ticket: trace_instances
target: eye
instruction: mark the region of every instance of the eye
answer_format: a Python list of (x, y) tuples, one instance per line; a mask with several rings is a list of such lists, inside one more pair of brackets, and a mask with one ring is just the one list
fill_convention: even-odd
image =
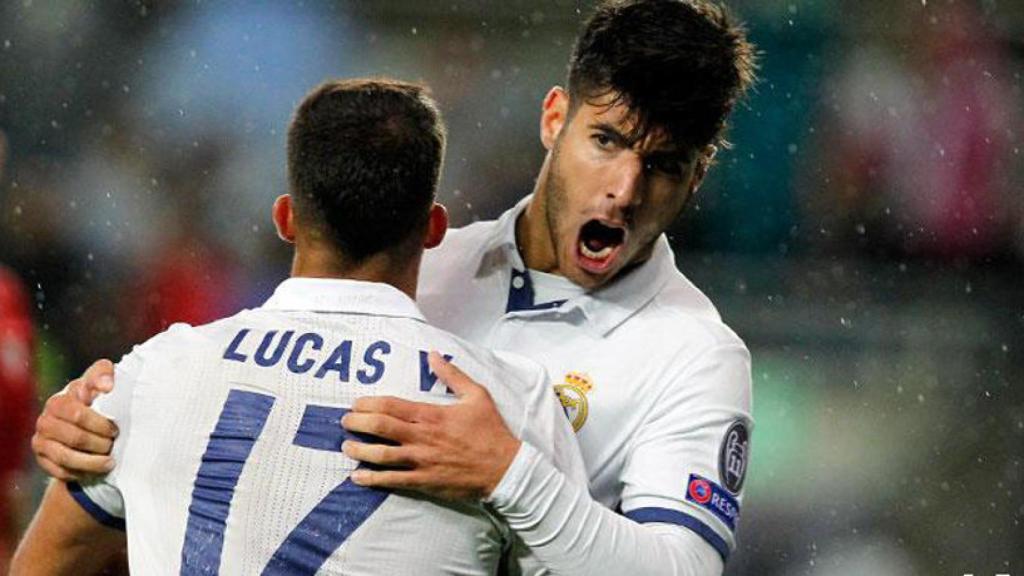
[(664, 155), (652, 155), (645, 160), (645, 169), (648, 171), (658, 172), (673, 177), (678, 177), (682, 175), (683, 171), (683, 162), (678, 158), (674, 156)]
[(603, 133), (597, 133), (591, 136), (591, 138), (595, 143), (598, 148), (606, 150), (613, 148), (615, 142), (613, 138), (607, 134)]

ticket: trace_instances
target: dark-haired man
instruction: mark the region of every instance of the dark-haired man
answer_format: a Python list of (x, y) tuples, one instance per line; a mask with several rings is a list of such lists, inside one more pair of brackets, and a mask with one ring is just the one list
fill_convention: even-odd
[[(749, 447), (751, 390), (749, 353), (740, 339), (724, 325), (710, 301), (678, 272), (663, 232), (694, 196), (711, 162), (731, 109), (753, 80), (753, 47), (721, 7), (708, 0), (617, 0), (601, 3), (579, 37), (570, 64), (567, 89), (553, 88), (544, 99), (540, 137), (548, 152), (532, 194), (498, 219), (454, 231), (425, 261), (420, 280), (420, 303), (431, 322), (495, 349), (514, 350), (540, 361), (557, 380), (556, 390), (577, 431), (590, 479), (590, 492), (576, 488), (527, 442), (521, 444), (492, 421), (476, 419), (477, 432), (469, 441), (447, 431), (464, 429), (455, 418), (440, 416), (436, 408), (392, 399), (361, 399), (345, 422), (350, 429), (368, 431), (400, 421), (409, 425), (401, 447), (387, 451), (353, 442), (344, 449), (355, 458), (385, 464), (403, 460), (408, 471), (369, 471), (358, 480), (365, 485), (404, 487), (488, 499), (547, 569), (562, 574), (719, 574), (734, 545)], [(493, 447), (492, 457), (482, 459), (460, 456), (466, 441)], [(52, 421), (82, 408), (68, 395), (54, 405)], [(52, 445), (54, 456), (78, 464), (83, 454)], [(487, 404), (463, 399), (464, 414), (489, 411)], [(81, 448), (67, 436), (39, 435)], [(75, 465), (53, 470), (64, 475)]]
[[(300, 104), (287, 135), (290, 194), (277, 198), (272, 216), (280, 237), (295, 244), (292, 274), (263, 306), (202, 327), (179, 324), (134, 349), (117, 365), (117, 388), (95, 402), (97, 409), (117, 422), (120, 433), (112, 448), (119, 465), (96, 483), (52, 484), (14, 561), (13, 574), (90, 574), (124, 546), (126, 522), (130, 569), (139, 574), (494, 574), (511, 542), (506, 528), (479, 502), (448, 503), (355, 485), (350, 478), (357, 464), (340, 451), (348, 436), (337, 423), (360, 395), (385, 394), (460, 411), (453, 394), (480, 395), (496, 411), (483, 417), (501, 422), (554, 459), (582, 487), (587, 481), (576, 443), (542, 367), (528, 360), (479, 348), (427, 324), (413, 301), (422, 252), (440, 243), (448, 227), (445, 210), (434, 201), (443, 148), (443, 128), (434, 104), (418, 86), (390, 81), (326, 82)], [(440, 350), (481, 381), (495, 383), (489, 390), (457, 387), (459, 371), (431, 350)], [(379, 429), (401, 439), (402, 424)], [(493, 458), (493, 450), (485, 446), (476, 458)], [(455, 382), (448, 390), (436, 377)]]
[[(663, 232), (694, 196), (719, 143), (727, 116), (753, 77), (753, 48), (719, 6), (703, 0), (620, 0), (601, 4), (578, 39), (570, 65), (567, 89), (553, 88), (544, 100), (539, 131), (548, 152), (532, 195), (498, 219), (454, 231), (422, 269), (420, 301), (432, 321), (471, 340), (540, 360), (558, 381), (555, 386), (575, 426), (590, 478), (590, 492), (573, 487), (545, 458), (523, 442), (512, 462), (497, 457), (477, 464), (473, 477), (482, 481), (464, 488), (467, 495), (487, 497), (544, 567), (557, 574), (718, 574), (735, 544), (752, 422), (749, 353), (740, 339), (724, 325), (710, 301), (678, 272)], [(377, 471), (360, 480), (364, 485), (427, 488), (436, 478), (411, 471)], [(433, 430), (428, 438), (403, 438), (404, 448), (428, 462), (456, 447)], [(405, 413), (430, 414), (431, 408), (364, 398), (354, 408), (385, 420)], [(353, 442), (345, 450), (358, 459), (385, 464), (390, 461)], [(494, 431), (485, 440), (493, 445), (517, 442)], [(509, 465), (499, 485), (483, 481)], [(367, 430), (365, 419), (347, 424), (353, 430)]]

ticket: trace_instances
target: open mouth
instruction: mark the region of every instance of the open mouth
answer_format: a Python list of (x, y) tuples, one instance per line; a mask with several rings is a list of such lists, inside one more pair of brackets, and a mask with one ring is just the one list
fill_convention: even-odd
[(606, 224), (596, 219), (589, 221), (581, 228), (578, 243), (578, 252), (580, 264), (585, 270), (594, 273), (600, 273), (606, 271), (614, 261), (625, 241), (626, 232), (624, 228)]

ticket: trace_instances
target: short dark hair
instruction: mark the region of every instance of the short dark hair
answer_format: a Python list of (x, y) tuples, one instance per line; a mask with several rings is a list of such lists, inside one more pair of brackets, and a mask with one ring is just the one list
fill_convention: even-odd
[(726, 119), (738, 100), (755, 81), (755, 48), (747, 40), (744, 28), (736, 22), (725, 8), (708, 0), (611, 0), (602, 3), (588, 20), (576, 43), (569, 65), (568, 88), (573, 111), (583, 102), (609, 95), (614, 97), (610, 104), (626, 104), (635, 120), (630, 139), (641, 140), (655, 127), (666, 130), (670, 139), (677, 145), (697, 149), (721, 141), (726, 127)]
[(328, 81), (313, 89), (299, 105), (289, 126), (287, 147), (289, 183), (297, 217), (303, 224), (315, 227), (351, 261), (359, 262), (372, 255), (401, 247), (412, 233), (423, 228), (437, 189), (445, 141), (445, 130), (437, 107), (424, 86), (387, 79), (350, 79)]

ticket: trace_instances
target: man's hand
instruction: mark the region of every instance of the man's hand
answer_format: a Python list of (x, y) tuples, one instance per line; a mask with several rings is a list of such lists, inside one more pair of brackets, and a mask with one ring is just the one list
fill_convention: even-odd
[(113, 458), (109, 456), (118, 428), (109, 420), (100, 415), (89, 407), (99, 394), (110, 392), (113, 388), (114, 366), (109, 360), (99, 360), (90, 366), (81, 377), (69, 383), (64, 390), (50, 397), (36, 423), (36, 430), (31, 443), (37, 462), (48, 474), (62, 481), (78, 480), (88, 474), (104, 474), (114, 468)]
[(397, 442), (399, 446), (345, 441), (342, 447), (345, 454), (360, 461), (403, 469), (379, 471), (358, 469), (350, 476), (356, 485), (415, 490), (446, 499), (483, 499), (494, 491), (522, 444), (507, 428), (488, 391), (433, 351), (428, 357), (431, 370), (458, 396), (458, 402), (448, 406), (410, 401), (393, 397), (366, 397), (358, 399), (341, 423), (349, 431), (369, 434)]

